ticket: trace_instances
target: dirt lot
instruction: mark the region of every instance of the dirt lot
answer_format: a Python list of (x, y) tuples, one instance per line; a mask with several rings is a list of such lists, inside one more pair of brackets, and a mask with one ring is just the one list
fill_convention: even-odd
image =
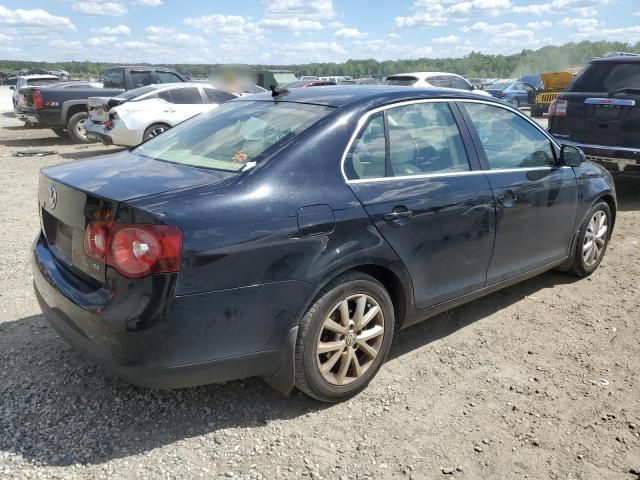
[[(441, 478), (496, 479), (637, 479), (640, 468), (640, 182), (627, 181), (619, 185), (620, 209), (613, 239), (602, 266), (590, 279), (578, 280), (560, 273), (549, 273), (444, 314), (400, 333), (380, 374), (364, 393), (344, 404), (324, 406), (298, 394), (285, 398), (256, 379), (171, 392), (142, 390), (110, 378), (71, 349), (47, 326), (32, 293), (28, 250), (38, 230), (36, 191), (38, 168), (105, 152), (103, 146), (75, 146), (45, 130), (26, 130), (11, 116), (8, 89), (0, 87), (0, 440), (0, 478), (107, 478), (112, 479), (155, 478), (187, 479), (220, 477), (283, 479)], [(19, 151), (54, 150), (54, 156), (16, 158)]]

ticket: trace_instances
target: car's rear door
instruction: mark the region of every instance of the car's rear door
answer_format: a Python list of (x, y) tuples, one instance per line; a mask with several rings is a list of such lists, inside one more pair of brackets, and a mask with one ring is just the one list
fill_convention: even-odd
[(592, 62), (558, 98), (555, 111), (549, 112), (551, 116), (549, 126), (550, 132), (560, 139), (585, 144), (632, 148), (640, 148), (640, 61), (631, 57), (629, 61), (619, 60), (614, 62), (605, 60)]
[(576, 220), (578, 200), (577, 182), (573, 169), (559, 164), (557, 149), (545, 132), (536, 124), (517, 111), (503, 105), (468, 100), (458, 102), (472, 128), (472, 133), (481, 162), (487, 173), (496, 202), (496, 236), (494, 250), (487, 276), (487, 284), (491, 285), (568, 257)]
[(384, 108), (371, 114), (344, 159), (344, 171), (350, 186), (381, 234), (403, 261), (412, 278), (416, 306), (426, 308), (484, 287), (494, 241), (495, 206), (491, 188), (484, 172), (479, 170), (479, 164), (467, 130), (458, 128), (459, 112), (446, 101), (417, 101)]
[(198, 86), (179, 86), (169, 90), (173, 103), (169, 110), (170, 118), (173, 125), (177, 124), (202, 112), (208, 107), (204, 102)]

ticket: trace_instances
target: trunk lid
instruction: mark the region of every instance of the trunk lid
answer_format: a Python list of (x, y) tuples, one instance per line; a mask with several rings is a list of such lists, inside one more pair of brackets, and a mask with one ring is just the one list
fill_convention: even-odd
[(87, 102), (88, 108), (88, 113), (89, 121), (101, 124), (109, 120), (109, 113), (110, 109), (121, 104), (126, 102), (127, 100), (116, 97), (89, 97)]
[(84, 250), (84, 236), (87, 223), (92, 220), (111, 221), (117, 219), (117, 212), (121, 203), (132, 199), (207, 184), (221, 183), (236, 177), (236, 173), (201, 169), (159, 161), (137, 156), (126, 151), (111, 155), (42, 169), (39, 184), (38, 201), (42, 232), (54, 256), (77, 276), (91, 284), (101, 285), (105, 281), (106, 269), (104, 265), (88, 257)]

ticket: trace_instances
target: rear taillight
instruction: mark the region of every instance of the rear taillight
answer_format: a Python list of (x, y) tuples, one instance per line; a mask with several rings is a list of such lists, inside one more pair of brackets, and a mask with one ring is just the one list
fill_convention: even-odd
[(549, 111), (549, 116), (563, 117), (567, 115), (567, 108), (568, 100), (555, 100), (550, 104)]
[(43, 101), (40, 92), (36, 90), (32, 92), (32, 97), (34, 105), (37, 110), (43, 109), (44, 107)]
[(179, 271), (182, 246), (182, 232), (176, 226), (139, 224), (127, 224), (114, 222), (94, 221), (89, 223), (85, 231), (84, 248), (86, 254), (92, 258), (112, 267), (126, 277), (137, 278), (156, 273), (167, 273)]

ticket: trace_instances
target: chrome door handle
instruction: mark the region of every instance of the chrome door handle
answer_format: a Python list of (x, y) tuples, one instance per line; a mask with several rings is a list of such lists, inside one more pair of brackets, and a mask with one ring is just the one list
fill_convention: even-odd
[(384, 215), (384, 219), (388, 221), (395, 221), (405, 219), (407, 219), (411, 217), (413, 213), (412, 211), (407, 209), (408, 210), (395, 210)]

